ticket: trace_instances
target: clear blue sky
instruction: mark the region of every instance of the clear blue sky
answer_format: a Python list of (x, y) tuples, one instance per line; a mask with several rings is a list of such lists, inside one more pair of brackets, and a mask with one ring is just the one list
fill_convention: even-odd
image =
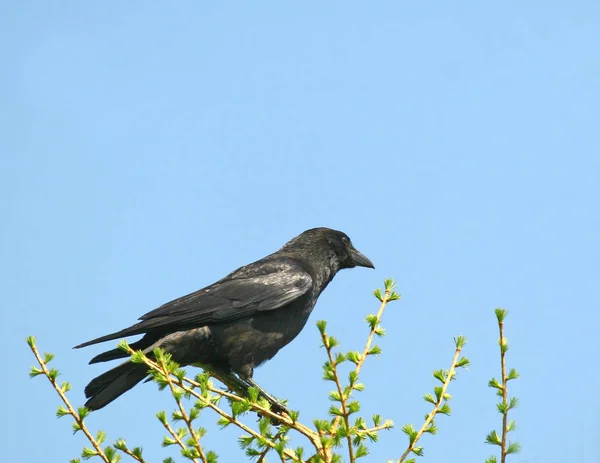
[[(26, 377), (32, 358), (23, 338), (36, 334), (40, 348), (56, 353), (55, 365), (73, 385), (72, 401), (83, 404), (83, 386), (106, 365), (87, 366), (89, 359), (108, 345), (73, 351), (72, 345), (126, 326), (156, 306), (201, 287), (274, 250), (304, 229), (322, 225), (344, 230), (377, 267), (341, 272), (322, 296), (307, 327), (295, 341), (256, 373), (257, 381), (311, 418), (325, 415), (329, 385), (320, 380), (323, 357), (314, 323), (325, 317), (346, 348), (360, 348), (365, 338), (364, 316), (378, 307), (370, 292), (393, 276), (404, 299), (386, 312), (382, 356), (364, 368), (363, 408), (368, 414), (378, 411), (397, 422), (399, 428), (383, 435), (367, 461), (378, 462), (400, 457), (406, 442), (399, 425), (420, 422), (428, 407), (421, 397), (433, 387), (432, 370), (449, 367), (455, 334), (465, 334), (472, 366), (452, 384), (454, 416), (439, 418), (439, 436), (423, 438), (427, 462), (481, 463), (494, 449), (483, 443), (486, 433), (499, 426), (495, 395), (486, 383), (498, 370), (494, 307), (508, 308), (507, 333), (512, 346), (508, 363), (523, 375), (511, 388), (522, 404), (514, 414), (523, 451), (512, 462), (600, 462), (600, 428), (597, 291), (600, 284), (600, 2), (588, 1), (474, 2), (305, 2), (296, 6), (277, 2), (180, 3), (20, 1), (5, 4), (0, 20), (0, 126), (2, 233), (2, 348), (8, 356), (0, 389), (4, 402), (4, 461), (65, 461), (78, 455), (84, 436), (71, 436), (69, 420), (53, 418), (60, 401), (47, 383)], [(158, 446), (163, 431), (153, 413), (172, 406), (168, 396), (145, 384), (89, 418), (89, 426), (143, 446), (155, 462), (168, 453)], [(207, 443), (226, 462), (240, 461), (235, 432), (219, 433), (211, 415)]]

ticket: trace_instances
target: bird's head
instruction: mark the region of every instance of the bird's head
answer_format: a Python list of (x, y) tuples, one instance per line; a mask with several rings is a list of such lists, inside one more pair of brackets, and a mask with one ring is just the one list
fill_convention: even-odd
[(322, 227), (308, 230), (299, 235), (286, 244), (283, 248), (298, 250), (302, 250), (303, 253), (319, 260), (326, 257), (336, 270), (347, 268), (352, 268), (357, 266), (370, 268), (374, 268), (373, 262), (354, 247), (349, 237), (344, 233), (340, 231)]

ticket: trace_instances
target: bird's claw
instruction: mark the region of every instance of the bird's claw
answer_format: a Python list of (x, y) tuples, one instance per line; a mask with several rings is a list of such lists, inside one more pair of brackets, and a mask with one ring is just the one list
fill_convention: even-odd
[[(270, 406), (270, 411), (276, 414), (281, 415), (290, 415), (288, 408), (282, 403), (276, 400), (271, 397), (265, 397), (268, 402), (269, 402)], [(283, 423), (281, 420), (273, 416), (269, 417), (271, 425), (276, 426), (282, 425)], [(262, 413), (258, 412), (256, 413), (259, 419), (266, 417)]]

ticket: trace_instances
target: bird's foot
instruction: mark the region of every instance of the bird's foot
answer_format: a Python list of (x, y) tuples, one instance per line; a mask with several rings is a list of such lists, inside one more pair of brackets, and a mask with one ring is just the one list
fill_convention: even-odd
[[(288, 409), (283, 404), (279, 402), (274, 402), (276, 403), (271, 403), (271, 411), (279, 415), (285, 414), (289, 416), (290, 414)], [(270, 421), (273, 426), (278, 426), (282, 424), (283, 424), (283, 422), (275, 417), (270, 417)]]
[[(290, 413), (286, 406), (281, 403), (277, 403), (273, 404), (270, 404), (272, 412), (278, 415), (289, 415)], [(276, 416), (272, 415), (268, 417), (270, 422), (274, 426), (280, 426), (285, 423)], [(265, 417), (261, 412), (257, 412), (258, 419), (265, 418)]]
[(271, 403), (271, 411), (278, 414), (285, 414), (290, 415), (288, 408), (282, 403), (277, 401), (275, 401)]
[[(270, 411), (276, 414), (281, 415), (291, 415), (288, 409), (283, 403), (278, 401), (271, 396), (262, 396), (266, 399), (270, 406)], [(273, 426), (278, 426), (284, 423), (281, 420), (274, 416), (269, 416), (270, 422)], [(257, 415), (259, 419), (263, 418), (265, 416), (261, 413), (257, 411)]]

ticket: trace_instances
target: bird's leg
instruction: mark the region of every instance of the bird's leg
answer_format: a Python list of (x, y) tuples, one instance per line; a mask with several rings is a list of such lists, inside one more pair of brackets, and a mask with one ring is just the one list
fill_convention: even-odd
[(223, 370), (211, 368), (212, 369), (207, 370), (211, 376), (215, 378), (221, 382), (226, 385), (228, 389), (235, 392), (240, 395), (247, 396), (249, 387), (249, 384), (245, 382), (234, 374)]
[[(245, 377), (237, 374), (212, 367), (207, 370), (211, 376), (215, 378), (227, 386), (231, 390), (243, 396), (248, 396), (248, 389), (251, 387), (255, 387), (264, 398), (268, 401), (271, 406), (271, 410), (276, 413), (285, 413), (289, 415), (289, 411), (283, 404), (268, 393), (249, 376)], [(271, 421), (273, 425), (277, 425), (282, 424), (277, 420), (272, 418)]]
[(285, 413), (289, 415), (289, 412), (285, 405), (283, 404), (268, 393), (259, 385), (251, 378), (245, 378), (244, 381), (250, 386), (256, 388), (259, 392), (271, 405), (272, 410), (276, 413)]
[(213, 373), (214, 376), (232, 390), (233, 390), (245, 396), (248, 396), (248, 389), (252, 387), (256, 388), (263, 397), (270, 403), (272, 410), (276, 413), (280, 413), (284, 412), (289, 415), (289, 412), (283, 404), (268, 393), (251, 378), (245, 378), (234, 375), (236, 374), (219, 371)]

